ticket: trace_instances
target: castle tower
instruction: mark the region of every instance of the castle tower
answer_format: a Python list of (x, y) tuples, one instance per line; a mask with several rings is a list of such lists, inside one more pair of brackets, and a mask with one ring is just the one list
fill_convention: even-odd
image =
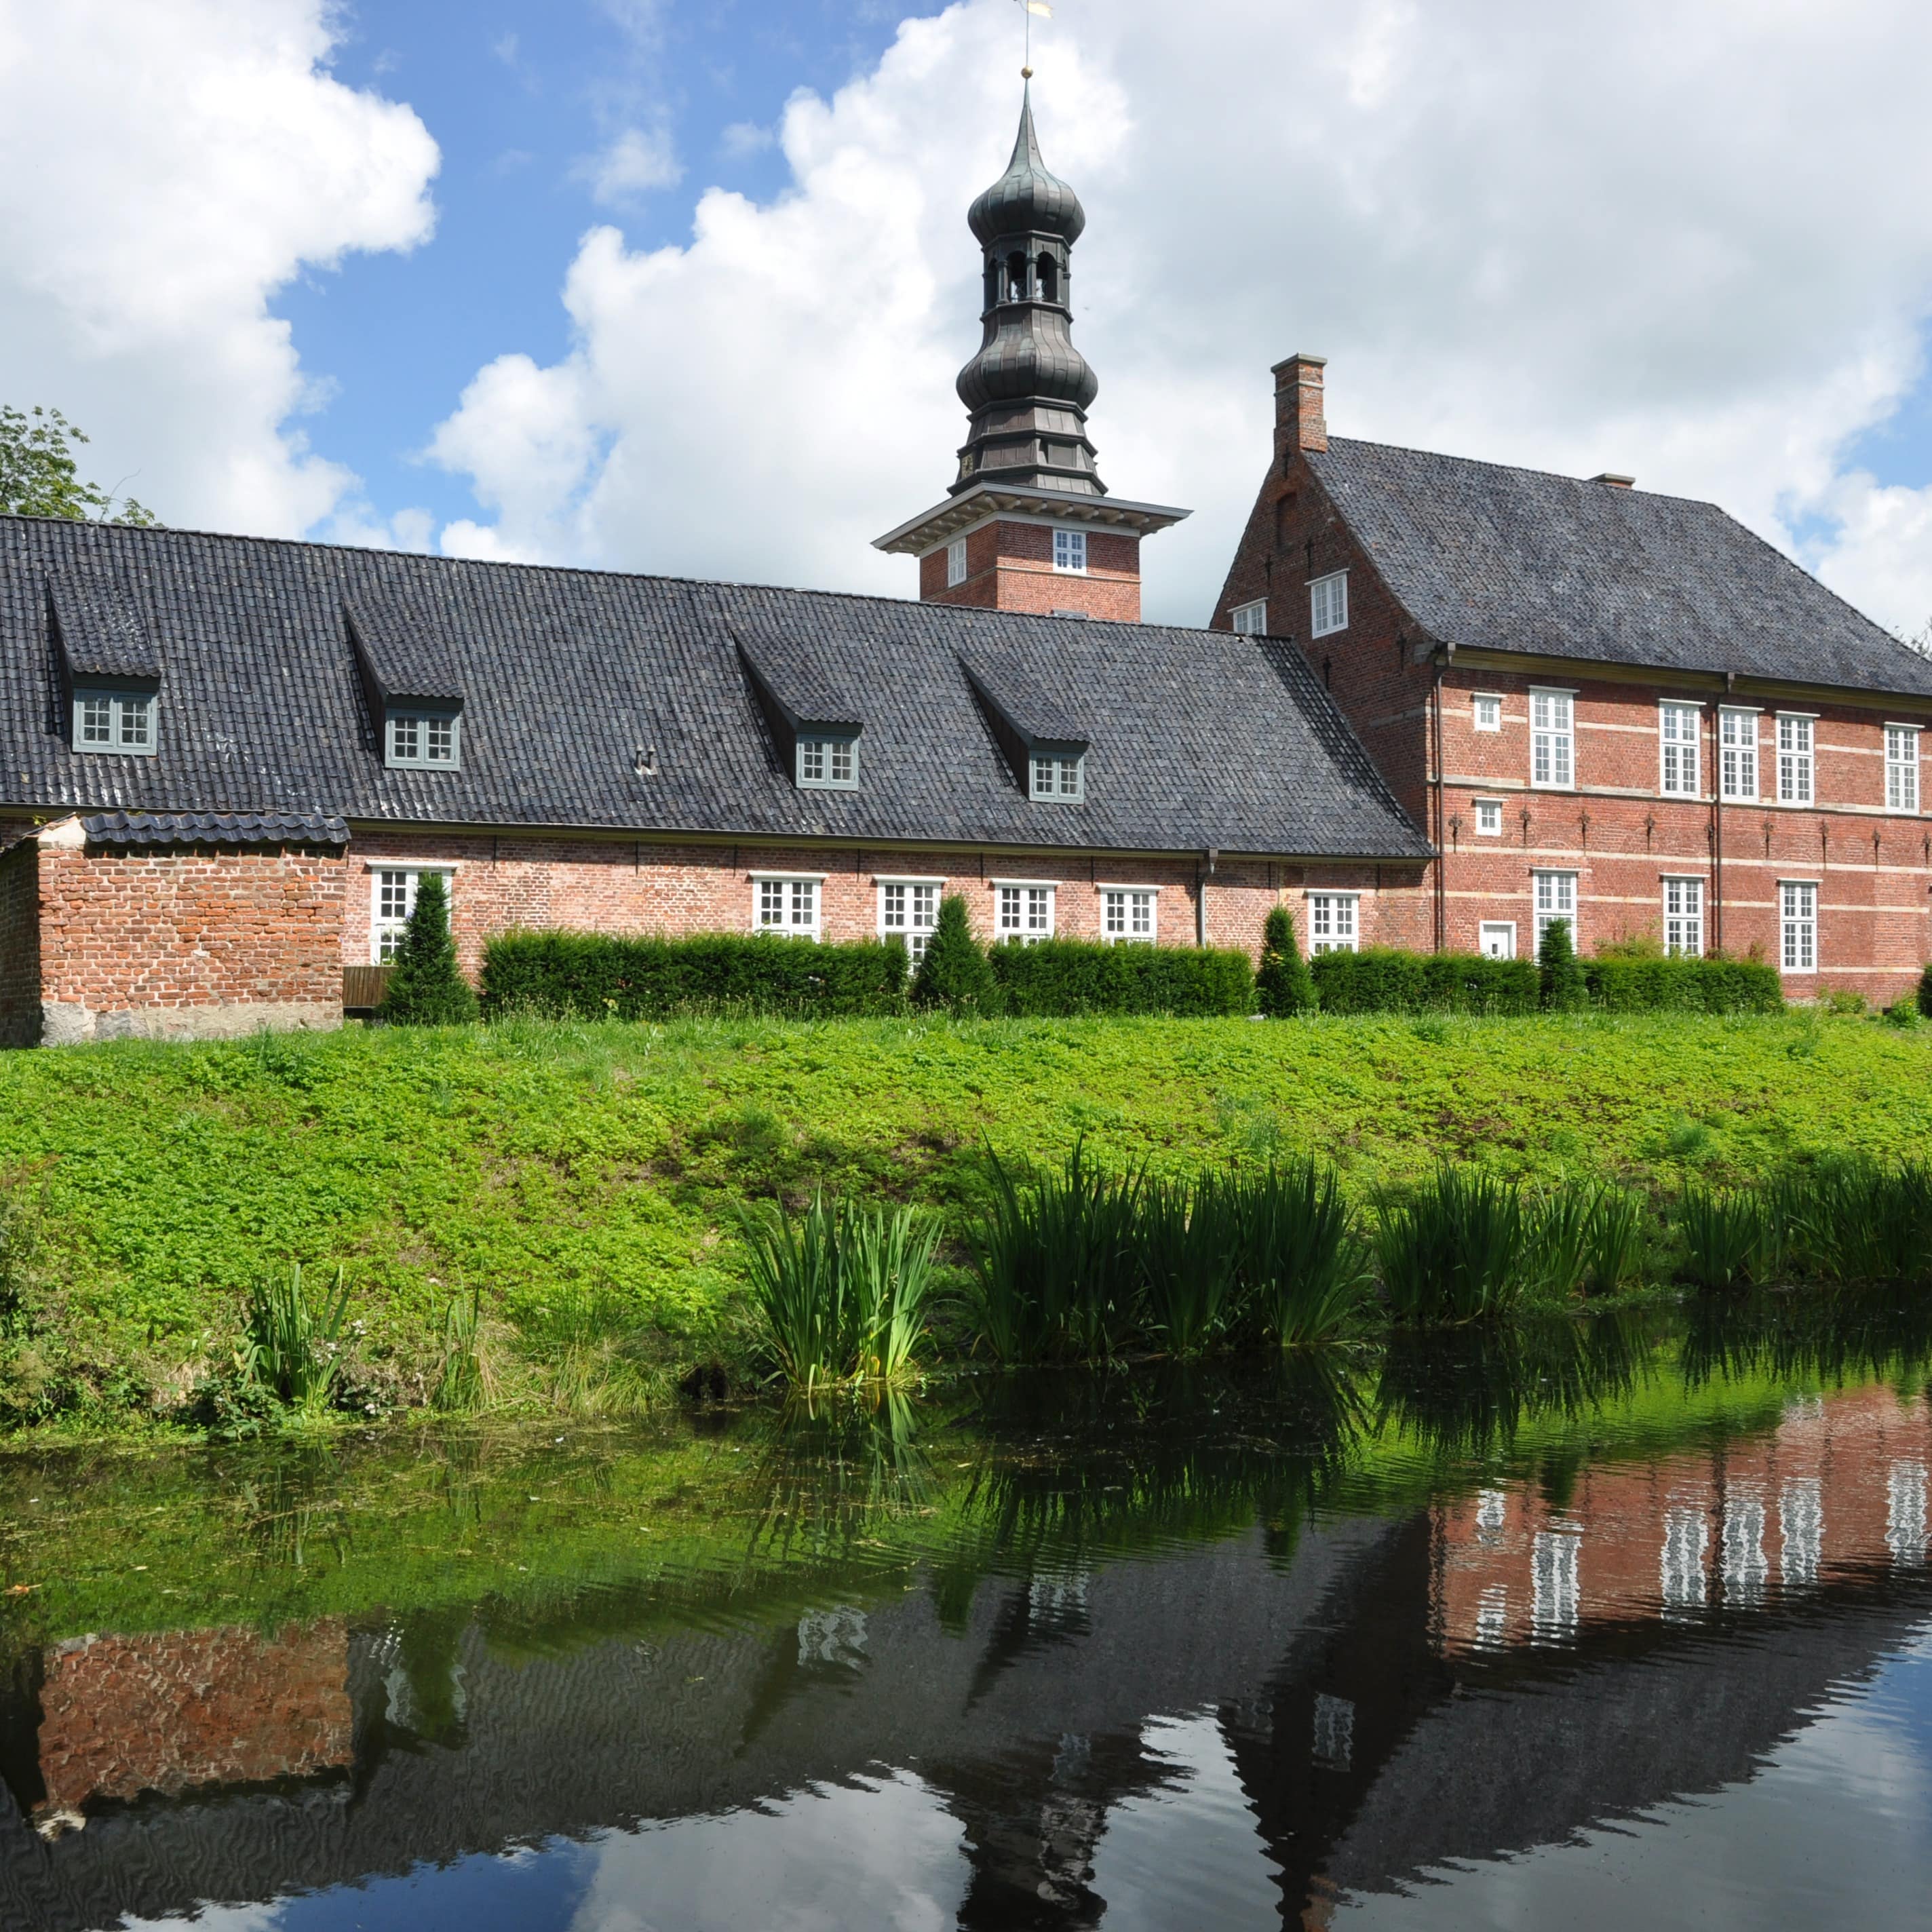
[(1044, 166), (1028, 88), (1011, 160), (1004, 175), (972, 203), (968, 221), (982, 251), (982, 343), (956, 379), (970, 424), (947, 500), (876, 541), (877, 548), (920, 559), (921, 599), (1057, 615), (1138, 621), (1140, 614), (1140, 538), (1179, 521), (1188, 512), (1112, 497), (1100, 477), (1086, 417), (1100, 385), (1071, 338), (1071, 253), (1086, 224), (1078, 195)]

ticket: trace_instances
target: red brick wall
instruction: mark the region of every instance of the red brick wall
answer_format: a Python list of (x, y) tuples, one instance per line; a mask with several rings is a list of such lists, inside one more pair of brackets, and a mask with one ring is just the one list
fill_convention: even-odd
[(227, 1628), (134, 1636), (96, 1635), (59, 1646), (48, 1653), (41, 1694), (40, 1766), (46, 1792), (44, 1812), (76, 1811), (88, 1799), (130, 1800), (147, 1791), (174, 1795), (202, 1786), (260, 1783), (346, 1768), (352, 1759), (352, 1724), (346, 1624), (333, 1618), (266, 1637), (253, 1630)]
[(42, 989), (50, 1036), (84, 1037), (118, 1031), (247, 1031), (260, 1024), (326, 1024), (340, 1022), (341, 938), (346, 864), (341, 854), (295, 849), (78, 848), (43, 841), (38, 859)]
[(1137, 622), (1141, 616), (1139, 538), (1134, 533), (1092, 530), (1088, 534), (1088, 570), (1084, 575), (1054, 572), (1052, 562), (1053, 530), (1047, 525), (1000, 520), (973, 531), (968, 537), (968, 575), (963, 584), (948, 587), (946, 550), (943, 548), (920, 559), (920, 598), (929, 601), (1047, 614), (1055, 610), (1079, 610), (1095, 618)]
[[(821, 926), (826, 940), (850, 941), (878, 936), (880, 878), (944, 878), (946, 892), (961, 893), (982, 938), (994, 936), (996, 879), (1054, 883), (1056, 930), (1064, 938), (1102, 938), (1102, 888), (1108, 884), (1156, 887), (1157, 939), (1163, 945), (1195, 944), (1198, 866), (1193, 859), (992, 854), (986, 859), (880, 848), (839, 851), (780, 847), (676, 845), (590, 838), (440, 838), (385, 829), (356, 833), (340, 955), (344, 964), (370, 964), (376, 878), (385, 864), (454, 864), (452, 926), (466, 970), (477, 974), (487, 939), (516, 927), (670, 936), (753, 930), (755, 872), (823, 873)], [(1414, 946), (1429, 943), (1418, 867), (1298, 866), (1223, 861), (1207, 885), (1209, 944), (1242, 947), (1258, 956), (1262, 920), (1274, 904), (1286, 904), (1304, 927), (1303, 892), (1311, 886), (1360, 892), (1362, 928), (1369, 942)]]
[(31, 835), (0, 856), (0, 1046), (25, 1046), (38, 1043), (41, 1028), (38, 848)]
[[(1460, 950), (1474, 947), (1484, 919), (1517, 921), (1519, 950), (1527, 951), (1532, 929), (1530, 872), (1544, 867), (1578, 872), (1578, 942), (1586, 952), (1606, 940), (1661, 933), (1664, 878), (1691, 875), (1705, 880), (1706, 948), (1718, 946), (1720, 908), (1714, 807), (1715, 693), (1562, 675), (1505, 674), (1456, 665), (1444, 676), (1443, 727), (1448, 944)], [(1828, 989), (1854, 990), (1884, 1002), (1907, 989), (1932, 952), (1932, 819), (1884, 812), (1884, 723), (1891, 713), (1881, 701), (1872, 707), (1792, 702), (1789, 709), (1814, 713), (1816, 806), (1723, 804), (1721, 940), (1726, 952), (1780, 959), (1777, 886), (1780, 878), (1815, 880), (1818, 891), (1818, 974), (1786, 976), (1786, 995), (1804, 999)], [(1528, 694), (1533, 684), (1574, 691), (1576, 789), (1531, 790)], [(1662, 796), (1658, 703), (1664, 698), (1702, 706), (1700, 800)], [(1775, 789), (1775, 700), (1764, 700), (1759, 723), (1760, 790)], [(1479, 692), (1502, 697), (1502, 731), (1475, 731), (1472, 697)], [(1500, 838), (1477, 835), (1475, 802), (1501, 800), (1504, 829)]]

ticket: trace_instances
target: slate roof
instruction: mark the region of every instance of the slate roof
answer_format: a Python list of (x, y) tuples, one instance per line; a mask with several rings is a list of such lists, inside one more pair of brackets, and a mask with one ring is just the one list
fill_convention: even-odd
[(145, 846), (208, 844), (249, 846), (275, 844), (346, 845), (350, 836), (345, 820), (320, 813), (245, 812), (133, 813), (116, 812), (86, 816), (81, 822), (89, 843)]
[[(1032, 617), (886, 599), (419, 556), (248, 538), (0, 517), (0, 809), (321, 814), (352, 820), (708, 833), (772, 842), (808, 838), (1149, 852), (1219, 849), (1280, 856), (1420, 858), (1428, 849), (1297, 652), (1233, 634)], [(153, 640), (162, 666), (157, 755), (136, 758), (75, 752), (70, 746), (46, 610), (49, 580), (122, 586)], [(464, 700), (461, 770), (386, 770), (350, 637), (350, 613), (411, 611), (416, 663), (448, 665)], [(1030, 804), (962, 670), (962, 657), (1057, 698), (1091, 740), (1084, 803)], [(740, 644), (775, 676), (853, 695), (864, 714), (859, 790), (805, 792), (792, 784), (751, 688)]]
[(1308, 464), (1394, 594), (1432, 640), (1542, 656), (1751, 676), (1878, 692), (1932, 695), (1932, 666), (1713, 504), (1546, 473), (1365, 442), (1331, 439), (1327, 452), (1310, 452)]

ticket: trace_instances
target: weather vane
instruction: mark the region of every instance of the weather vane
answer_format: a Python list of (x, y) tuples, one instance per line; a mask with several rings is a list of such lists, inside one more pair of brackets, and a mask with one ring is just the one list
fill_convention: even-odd
[(1036, 15), (1047, 18), (1052, 18), (1052, 9), (1048, 0), (1016, 0), (1022, 5), (1025, 20), (1025, 41), (1024, 63), (1022, 70), (1023, 79), (1031, 79), (1033, 70), (1030, 63), (1030, 29), (1032, 17)]

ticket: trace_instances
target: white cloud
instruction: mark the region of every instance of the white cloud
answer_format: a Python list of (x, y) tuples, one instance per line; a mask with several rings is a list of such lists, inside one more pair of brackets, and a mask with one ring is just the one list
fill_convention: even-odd
[(620, 206), (644, 193), (674, 186), (682, 178), (683, 170), (678, 160), (668, 130), (628, 128), (620, 133), (598, 153), (580, 164), (576, 172), (588, 185), (595, 200), (606, 206)]
[(721, 148), (728, 158), (738, 159), (768, 150), (776, 145), (777, 136), (772, 129), (754, 122), (742, 122), (730, 124), (723, 129), (720, 139)]
[(1894, 628), (1908, 637), (1932, 639), (1932, 487), (1882, 486), (1863, 472), (1854, 472), (1839, 480), (1826, 494), (1825, 508), (1836, 528), (1818, 561), (1820, 575), (1829, 586), (1875, 612), (1885, 612)]
[[(1267, 456), (1270, 363), (1298, 347), (1328, 352), (1334, 430), (1582, 473), (1632, 470), (1642, 486), (1717, 498), (1775, 542), (1834, 513), (1850, 519), (1826, 565), (1835, 583), (1888, 622), (1916, 626), (1926, 614), (1912, 494), (1878, 492), (1840, 474), (1848, 447), (1918, 381), (1932, 278), (1932, 117), (1922, 111), (1932, 14), (1904, 0), (1845, 0), (1831, 8), (1736, 0), (1562, 9), (1509, 0), (1438, 9), (1390, 0), (1340, 10), (1310, 0), (1227, 0), (1207, 15), (1154, 0), (1120, 0), (1036, 35), (1036, 105), (1048, 162), (1080, 189), (1091, 224), (1076, 256), (1076, 333), (1102, 383), (1092, 426), (1108, 484), (1121, 494), (1193, 505), (1196, 517), (1148, 549), (1149, 614), (1204, 619)], [(438, 457), (471, 476), (502, 544), (523, 554), (911, 592), (910, 566), (870, 553), (866, 541), (941, 495), (964, 426), (951, 378), (976, 343), (976, 260), (963, 211), (1004, 161), (1017, 105), (1008, 0), (973, 0), (904, 26), (882, 61), (829, 100), (795, 98), (778, 129), (792, 184), (766, 206), (714, 189), (700, 198), (688, 244), (640, 254), (608, 227), (585, 236), (563, 290), (575, 344), (551, 370), (513, 357), (482, 372), (436, 441)]]
[(132, 492), (170, 522), (295, 535), (330, 513), (354, 479), (311, 452), (290, 416), (315, 404), (285, 323), (268, 314), (268, 298), (305, 267), (331, 268), (352, 250), (408, 250), (429, 234), (436, 146), (410, 110), (344, 86), (326, 73), (334, 10), (322, 0), (146, 0), (136, 7), (107, 0), (0, 0), (0, 338), (8, 344), (7, 399), (55, 404), (92, 434), (88, 470)]

